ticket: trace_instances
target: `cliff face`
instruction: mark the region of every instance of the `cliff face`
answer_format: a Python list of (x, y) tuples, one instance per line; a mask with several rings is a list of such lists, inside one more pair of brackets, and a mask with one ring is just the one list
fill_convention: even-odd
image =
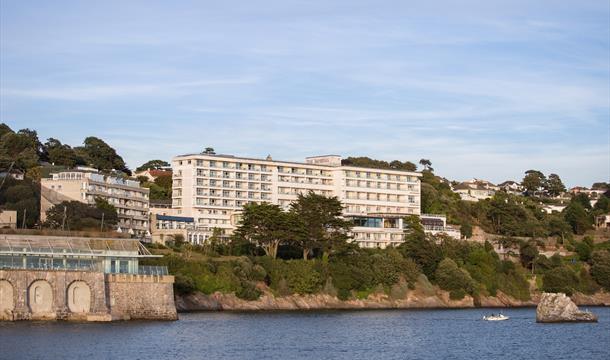
[[(475, 301), (471, 296), (467, 296), (460, 300), (451, 300), (447, 292), (434, 287), (426, 289), (417, 288), (408, 292), (403, 299), (393, 299), (385, 294), (371, 294), (367, 299), (342, 301), (335, 297), (327, 294), (301, 295), (293, 295), (282, 297), (276, 297), (267, 289), (263, 289), (263, 294), (258, 300), (248, 301), (237, 298), (234, 294), (223, 294), (218, 292), (210, 295), (199, 293), (176, 296), (176, 306), (179, 311), (257, 311), (280, 310), (311, 310), (334, 309), (414, 309), (437, 308), (509, 307), (536, 306), (540, 299), (540, 294), (533, 294), (530, 301), (520, 301), (500, 292), (494, 297), (481, 297)], [(579, 305), (601, 305), (610, 306), (610, 293), (600, 293), (593, 295), (575, 294), (572, 299)]]

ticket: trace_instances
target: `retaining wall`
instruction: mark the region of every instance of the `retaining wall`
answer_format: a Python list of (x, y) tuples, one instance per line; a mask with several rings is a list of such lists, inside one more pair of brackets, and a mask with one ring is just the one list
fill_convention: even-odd
[(118, 274), (106, 274), (98, 272), (55, 270), (44, 271), (11, 269), (9, 270), (0, 270), (0, 320), (57, 320), (102, 321), (142, 319), (176, 320), (177, 316), (173, 295), (173, 276)]

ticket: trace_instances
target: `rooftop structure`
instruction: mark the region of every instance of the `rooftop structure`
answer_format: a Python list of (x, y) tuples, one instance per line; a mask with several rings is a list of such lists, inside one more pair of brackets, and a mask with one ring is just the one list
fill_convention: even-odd
[(134, 173), (133, 176), (137, 178), (140, 177), (146, 177), (149, 181), (153, 181), (157, 178), (161, 176), (171, 176), (172, 174), (171, 168), (170, 170), (152, 169), (148, 169), (138, 172)]

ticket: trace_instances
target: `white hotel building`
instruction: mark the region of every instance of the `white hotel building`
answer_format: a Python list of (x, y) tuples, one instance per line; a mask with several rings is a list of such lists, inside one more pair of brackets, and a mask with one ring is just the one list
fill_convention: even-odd
[[(237, 226), (240, 211), (244, 204), (251, 202), (269, 202), (288, 209), (299, 193), (305, 194), (310, 191), (327, 196), (336, 196), (344, 206), (344, 217), (354, 220), (353, 237), (360, 246), (374, 248), (400, 244), (403, 240), (402, 218), (407, 215), (420, 215), (420, 173), (349, 166), (341, 166), (341, 156), (333, 155), (306, 158), (305, 163), (278, 161), (270, 159), (254, 159), (226, 155), (192, 154), (176, 156), (172, 161), (173, 175), (172, 209), (176, 216), (193, 217), (198, 228), (207, 230), (210, 235), (214, 227), (223, 229), (227, 235)], [(199, 243), (203, 239), (187, 239)]]

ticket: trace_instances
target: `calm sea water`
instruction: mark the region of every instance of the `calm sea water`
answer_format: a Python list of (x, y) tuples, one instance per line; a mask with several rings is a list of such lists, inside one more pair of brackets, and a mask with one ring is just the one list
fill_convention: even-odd
[(535, 309), (508, 309), (503, 312), (512, 319), (502, 322), (486, 322), (479, 319), (497, 309), (352, 311), (257, 313), (201, 313), (181, 314), (180, 321), (168, 322), (73, 323), (57, 322), (30, 322), (0, 323), (0, 358), (5, 359), (302, 359), (610, 359), (610, 308), (591, 308), (601, 318), (598, 324), (535, 324)]

